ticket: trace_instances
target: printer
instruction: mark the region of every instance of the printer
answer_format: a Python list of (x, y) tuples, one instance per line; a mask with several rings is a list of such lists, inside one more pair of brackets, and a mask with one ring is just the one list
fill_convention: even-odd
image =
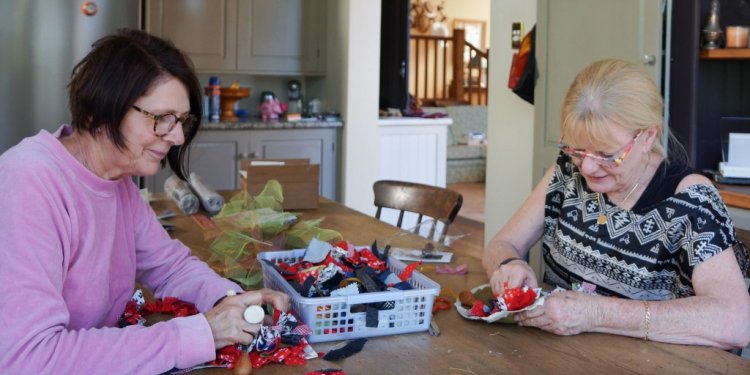
[(723, 179), (728, 180), (736, 179), (737, 180), (748, 179), (743, 183), (750, 183), (750, 133), (729, 133), (729, 139), (728, 154), (727, 161), (719, 163), (719, 174)]

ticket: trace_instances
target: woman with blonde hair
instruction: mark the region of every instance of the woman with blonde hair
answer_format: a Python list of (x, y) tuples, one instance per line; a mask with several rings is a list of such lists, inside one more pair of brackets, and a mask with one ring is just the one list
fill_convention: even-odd
[(669, 152), (664, 147), (663, 102), (658, 89), (646, 72), (634, 64), (620, 60), (601, 60), (586, 66), (574, 79), (563, 102), (558, 158), (520, 208), (488, 244), (483, 257), (483, 264), (495, 292), (502, 292), (504, 283), (511, 287), (539, 285), (537, 275), (524, 260), (535, 241), (543, 239), (544, 283), (569, 289), (576, 284), (589, 283), (596, 287), (594, 294), (569, 291), (554, 293), (539, 308), (514, 314), (519, 325), (535, 327), (561, 335), (571, 335), (586, 332), (603, 332), (665, 342), (713, 346), (728, 349), (747, 346), (750, 342), (750, 298), (743, 277), (748, 267), (747, 248), (737, 239), (733, 223), (717, 190), (707, 178), (690, 170), (678, 144), (672, 141)]

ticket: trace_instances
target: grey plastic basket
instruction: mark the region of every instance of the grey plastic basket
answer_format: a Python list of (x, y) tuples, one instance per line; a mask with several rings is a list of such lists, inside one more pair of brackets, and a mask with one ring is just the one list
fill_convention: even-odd
[[(314, 332), (307, 339), (312, 343), (426, 331), (430, 323), (434, 299), (440, 292), (440, 285), (415, 270), (409, 281), (415, 289), (409, 290), (366, 293), (348, 296), (307, 298), (300, 295), (281, 275), (278, 271), (262, 260), (268, 260), (275, 264), (280, 262), (293, 263), (300, 261), (304, 257), (305, 249), (284, 251), (262, 252), (256, 256), (262, 265), (265, 287), (284, 292), (291, 296), (291, 307)], [(360, 305), (394, 301), (392, 309), (378, 311), (378, 327), (366, 327), (366, 312), (351, 312)], [(391, 256), (388, 261), (389, 270), (399, 274), (407, 265)]]

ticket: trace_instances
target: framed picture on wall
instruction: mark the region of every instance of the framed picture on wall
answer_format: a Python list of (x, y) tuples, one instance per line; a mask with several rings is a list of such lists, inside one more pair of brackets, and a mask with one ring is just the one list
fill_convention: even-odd
[(453, 19), (453, 29), (464, 29), (465, 33), (466, 41), (483, 51), (486, 51), (485, 40), (485, 34), (486, 22), (481, 20)]

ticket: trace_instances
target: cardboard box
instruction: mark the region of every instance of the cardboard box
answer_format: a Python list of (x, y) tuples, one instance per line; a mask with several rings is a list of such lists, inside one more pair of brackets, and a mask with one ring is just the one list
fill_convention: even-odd
[(291, 159), (257, 160), (244, 159), (240, 161), (240, 169), (246, 173), (246, 177), (240, 176), (241, 188), (245, 189), (252, 195), (258, 195), (265, 186), (268, 180), (275, 179), (279, 181), (282, 187), (284, 200), (282, 206), (285, 210), (310, 209), (318, 207), (319, 187), (319, 172), (320, 166), (316, 164), (310, 164), (308, 159)]

